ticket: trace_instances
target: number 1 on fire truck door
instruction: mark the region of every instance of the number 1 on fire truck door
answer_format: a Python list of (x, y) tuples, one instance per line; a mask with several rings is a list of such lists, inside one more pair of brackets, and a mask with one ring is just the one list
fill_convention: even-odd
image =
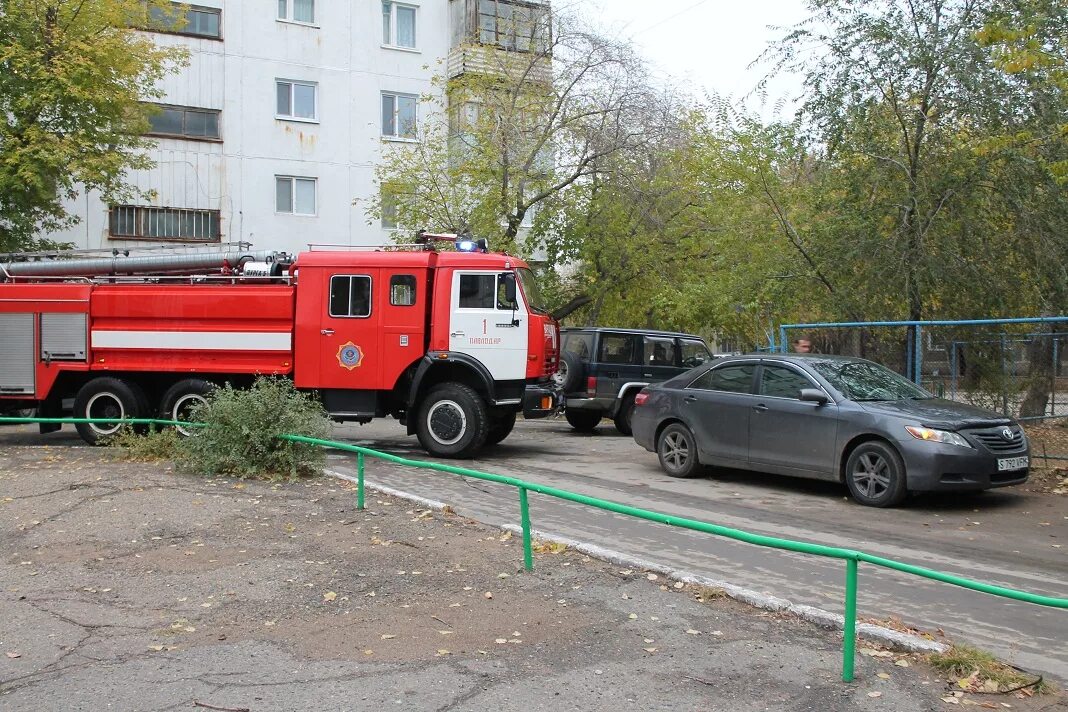
[(516, 285), (515, 275), (511, 272), (488, 272), (458, 271), (453, 275), (450, 332), (450, 350), (467, 354), (481, 362), (489, 370), (495, 381), (525, 379), (528, 335), (527, 309)]
[(360, 274), (331, 274), (329, 281), (329, 298), (321, 320), (320, 339), (320, 388), (355, 389), (376, 388), (380, 366), (379, 350), (379, 326), (380, 316), (374, 307), (376, 303), (374, 291), (378, 288), (377, 271), (370, 270)]

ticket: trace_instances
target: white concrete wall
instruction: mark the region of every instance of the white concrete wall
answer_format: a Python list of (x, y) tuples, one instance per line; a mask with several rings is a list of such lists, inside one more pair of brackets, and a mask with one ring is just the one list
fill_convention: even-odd
[[(153, 35), (160, 44), (185, 46), (191, 51), (189, 67), (163, 80), (164, 103), (221, 110), (222, 143), (162, 138), (150, 153), (158, 164), (152, 170), (135, 172), (130, 178), (137, 187), (156, 192), (151, 205), (182, 208), (216, 209), (221, 212), (223, 241), (250, 240), (258, 249), (299, 250), (311, 242), (364, 245), (384, 244), (391, 236), (376, 223), (368, 225), (365, 208), (374, 191), (374, 165), (387, 143), (381, 139), (381, 91), (423, 95), (433, 91), (431, 80), (447, 54), (449, 45), (448, 0), (405, 0), (406, 4), (418, 6), (416, 52), (382, 47), (381, 3), (376, 0), (317, 1), (315, 27), (277, 21), (275, 2), (246, 0), (197, 0), (197, 5), (223, 7), (221, 41), (166, 34)], [(48, 237), (73, 243), (80, 248), (111, 248), (126, 244), (108, 237), (107, 206), (93, 193), (70, 202), (68, 207), (82, 219), (79, 225)], [(318, 82), (317, 123), (276, 120), (275, 78)], [(275, 176), (280, 174), (317, 178), (317, 213), (314, 217), (275, 213)], [(420, 120), (431, 106), (420, 105)]]

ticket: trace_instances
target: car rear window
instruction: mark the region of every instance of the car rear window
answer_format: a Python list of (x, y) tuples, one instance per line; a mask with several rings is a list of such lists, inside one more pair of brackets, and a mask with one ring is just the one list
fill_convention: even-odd
[(739, 364), (737, 365), (727, 365), (711, 369), (703, 374), (687, 387), (694, 389), (741, 393), (751, 393), (753, 376), (756, 368), (755, 364)]

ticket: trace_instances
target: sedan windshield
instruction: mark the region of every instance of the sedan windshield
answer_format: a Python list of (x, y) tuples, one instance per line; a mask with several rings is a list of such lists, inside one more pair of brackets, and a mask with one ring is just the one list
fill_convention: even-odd
[(821, 360), (812, 360), (809, 364), (848, 399), (856, 401), (889, 401), (909, 399), (928, 399), (934, 396), (893, 371), (874, 363), (865, 361)]

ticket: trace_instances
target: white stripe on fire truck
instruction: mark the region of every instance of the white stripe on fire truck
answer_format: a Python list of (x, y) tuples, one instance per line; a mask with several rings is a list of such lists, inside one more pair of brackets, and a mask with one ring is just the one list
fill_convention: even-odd
[(92, 348), (133, 349), (208, 350), (269, 351), (289, 351), (292, 344), (291, 334), (287, 332), (248, 332), (178, 331), (105, 331), (93, 330), (91, 337)]

